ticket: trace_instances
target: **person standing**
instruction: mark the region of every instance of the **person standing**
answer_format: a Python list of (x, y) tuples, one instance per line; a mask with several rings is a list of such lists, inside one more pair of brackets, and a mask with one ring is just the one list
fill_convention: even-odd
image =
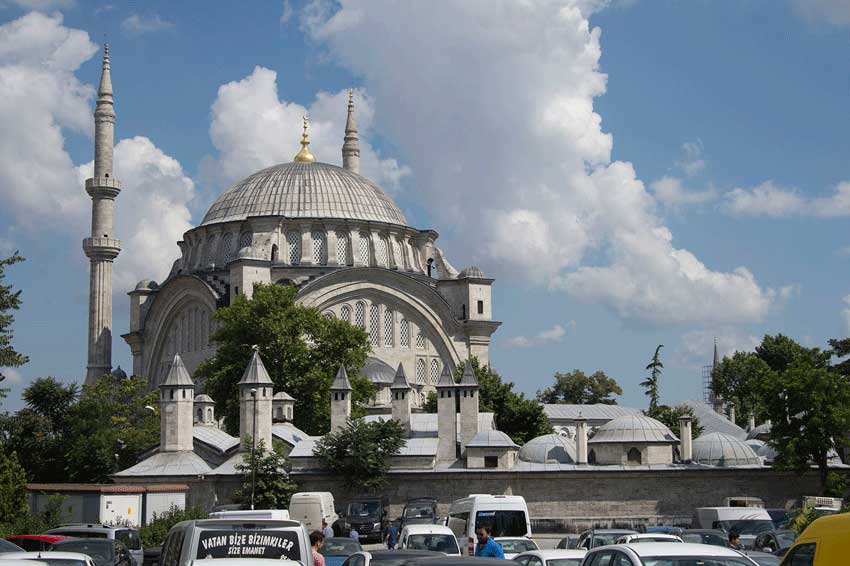
[(729, 535), (729, 547), (735, 550), (744, 550), (744, 546), (740, 541), (740, 537), (738, 533), (732, 530)]
[(398, 542), (398, 537), (399, 533), (397, 528), (393, 525), (391, 521), (387, 521), (386, 526), (386, 530), (384, 538), (384, 541), (388, 549), (391, 550), (395, 549)]
[(481, 557), (498, 558), (503, 559), (505, 558), (503, 550), (499, 544), (490, 537), (491, 531), (491, 526), (481, 526), (476, 531), (478, 545), (476, 551), (476, 556)]
[(333, 528), (328, 525), (327, 520), (323, 518), (322, 521), (322, 533), (325, 537), (326, 538), (332, 538), (334, 535)]
[(315, 531), (310, 534), (310, 541), (314, 566), (325, 566), (325, 561), (323, 556), (320, 552), (325, 538), (323, 534), (319, 531)]

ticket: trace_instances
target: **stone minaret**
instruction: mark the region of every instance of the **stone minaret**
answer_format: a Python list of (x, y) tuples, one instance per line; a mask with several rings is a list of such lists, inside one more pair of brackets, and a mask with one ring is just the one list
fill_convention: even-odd
[(343, 163), (343, 168), (353, 172), (359, 174), (360, 170), (359, 165), (360, 153), (358, 133), (354, 116), (353, 90), (349, 89), (348, 113), (345, 131), (344, 142), (342, 149)]
[(194, 385), (179, 355), (174, 356), (172, 364), (165, 379), (160, 386), (161, 439), (159, 452), (193, 451), (193, 421)]
[(341, 365), (330, 388), (331, 408), (331, 413), (330, 434), (344, 428), (351, 414), (351, 397), (352, 387), (344, 367)]
[(411, 388), (404, 371), (402, 364), (399, 364), (394, 380), (390, 387), (391, 393), (392, 418), (400, 422), (406, 434), (409, 435), (411, 428)]
[(89, 316), (88, 333), (88, 359), (85, 383), (90, 384), (103, 375), (111, 371), (112, 319), (112, 264), (121, 249), (121, 242), (113, 237), (113, 201), (120, 191), (120, 184), (113, 176), (113, 151), (115, 118), (108, 46), (104, 45), (102, 72), (95, 112), (95, 139), (94, 176), (85, 182), (86, 191), (92, 197), (92, 220), (91, 237), (83, 239), (83, 249), (90, 262)]
[(461, 456), (465, 458), (465, 450), (467, 445), (476, 435), (479, 431), (479, 405), (478, 394), (479, 386), (475, 377), (471, 359), (466, 362), (460, 383), (457, 385), (460, 404), (460, 422)]
[[(245, 441), (249, 437), (256, 441), (257, 447), (262, 440), (266, 451), (272, 450), (272, 411), (273, 383), (269, 376), (257, 351), (255, 351), (238, 385), (239, 389), (240, 409), (240, 449), (244, 451), (251, 451), (252, 443)], [(256, 432), (254, 428), (256, 423)]]
[(453, 461), (457, 459), (456, 449), (457, 441), (456, 385), (446, 363), (436, 386), (437, 391), (438, 427), (438, 449), (437, 458), (441, 461)]

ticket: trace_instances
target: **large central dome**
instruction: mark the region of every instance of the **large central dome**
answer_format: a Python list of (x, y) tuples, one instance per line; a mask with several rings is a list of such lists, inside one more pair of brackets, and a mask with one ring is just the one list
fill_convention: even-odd
[(243, 220), (250, 216), (284, 216), (290, 218), (334, 218), (381, 222), (408, 226), (405, 216), (390, 198), (376, 185), (364, 177), (343, 168), (324, 163), (291, 162), (266, 168), (238, 182), (221, 195), (210, 207), (201, 225)]

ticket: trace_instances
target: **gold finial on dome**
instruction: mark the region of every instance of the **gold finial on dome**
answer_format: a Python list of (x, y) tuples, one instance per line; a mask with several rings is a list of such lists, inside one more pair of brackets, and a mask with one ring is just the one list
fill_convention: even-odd
[(308, 137), (308, 119), (306, 115), (303, 118), (303, 131), (301, 143), (301, 149), (294, 158), (294, 162), (314, 163), (316, 160), (315, 156), (307, 149), (310, 143)]

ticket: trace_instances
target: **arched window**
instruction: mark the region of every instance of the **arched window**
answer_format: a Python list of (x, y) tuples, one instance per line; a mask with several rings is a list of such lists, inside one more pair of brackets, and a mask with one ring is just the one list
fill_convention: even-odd
[(436, 384), (439, 378), (440, 374), (440, 363), (436, 358), (431, 360), (430, 365), (430, 380), (431, 384)]
[(290, 265), (299, 265), (301, 257), (301, 237), (300, 233), (292, 231), (292, 232), (287, 233), (288, 257)]
[(387, 309), (384, 314), (384, 347), (393, 347), (394, 331), (394, 314), (392, 310)]
[(406, 348), (410, 348), (410, 338), (409, 323), (406, 318), (402, 318), (400, 322), (399, 331), (399, 343), (401, 347)]
[(396, 238), (392, 238), (392, 243), (393, 259), (394, 263), (400, 268), (404, 267), (403, 266), (403, 261), (401, 255), (401, 247), (398, 240)]
[(425, 349), (426, 347), (426, 340), (421, 330), (419, 330), (416, 337), (416, 348), (419, 349)]
[(369, 235), (365, 233), (359, 233), (359, 262), (365, 265), (370, 265), (370, 254)]
[(416, 362), (416, 372), (415, 372), (417, 384), (425, 384), (426, 367), (426, 363), (424, 359), (420, 358)]
[(376, 254), (376, 261), (379, 266), (388, 266), (388, 243), (386, 238), (382, 237), (378, 239), (378, 248)]
[(336, 318), (333, 312), (331, 311), (326, 311), (324, 314), (325, 318), (329, 320), (333, 320)]
[(203, 412), (202, 408), (198, 408), (197, 413), (197, 421), (199, 422), (203, 422)]
[(278, 245), (277, 244), (273, 244), (271, 248), (271, 256), (270, 258), (272, 262), (277, 262), (279, 259)]
[(365, 305), (362, 301), (355, 304), (355, 325), (361, 328), (365, 328)]
[(340, 312), (340, 319), (346, 322), (351, 323), (351, 308), (347, 305), (342, 305)]
[(337, 263), (340, 265), (350, 265), (350, 260), (348, 251), (349, 249), (349, 238), (347, 233), (343, 232), (337, 232)]
[(213, 421), (213, 410), (212, 408), (208, 408), (207, 411), (208, 419), (210, 422)]
[(240, 235), (239, 244), (239, 249), (246, 247), (252, 247), (252, 232), (244, 232)]
[(317, 230), (312, 232), (313, 252), (313, 263), (316, 265), (327, 265), (327, 255), (326, 234), (322, 231)]
[(633, 447), (628, 451), (627, 456), (627, 460), (629, 464), (639, 465), (642, 463), (641, 454), (640, 450)]
[(287, 407), (287, 419), (290, 420), (292, 419), (292, 407)]
[(378, 346), (379, 342), (380, 320), (380, 307), (376, 304), (372, 304), (370, 311), (370, 326), (369, 330), (370, 334), (370, 341), (372, 346)]
[(276, 411), (276, 419), (280, 421), (284, 420), (284, 414), (283, 409), (282, 407), (278, 407)]
[(223, 238), (221, 246), (221, 262), (222, 266), (226, 266), (231, 261), (235, 258), (235, 254), (234, 237), (232, 233), (226, 233)]

